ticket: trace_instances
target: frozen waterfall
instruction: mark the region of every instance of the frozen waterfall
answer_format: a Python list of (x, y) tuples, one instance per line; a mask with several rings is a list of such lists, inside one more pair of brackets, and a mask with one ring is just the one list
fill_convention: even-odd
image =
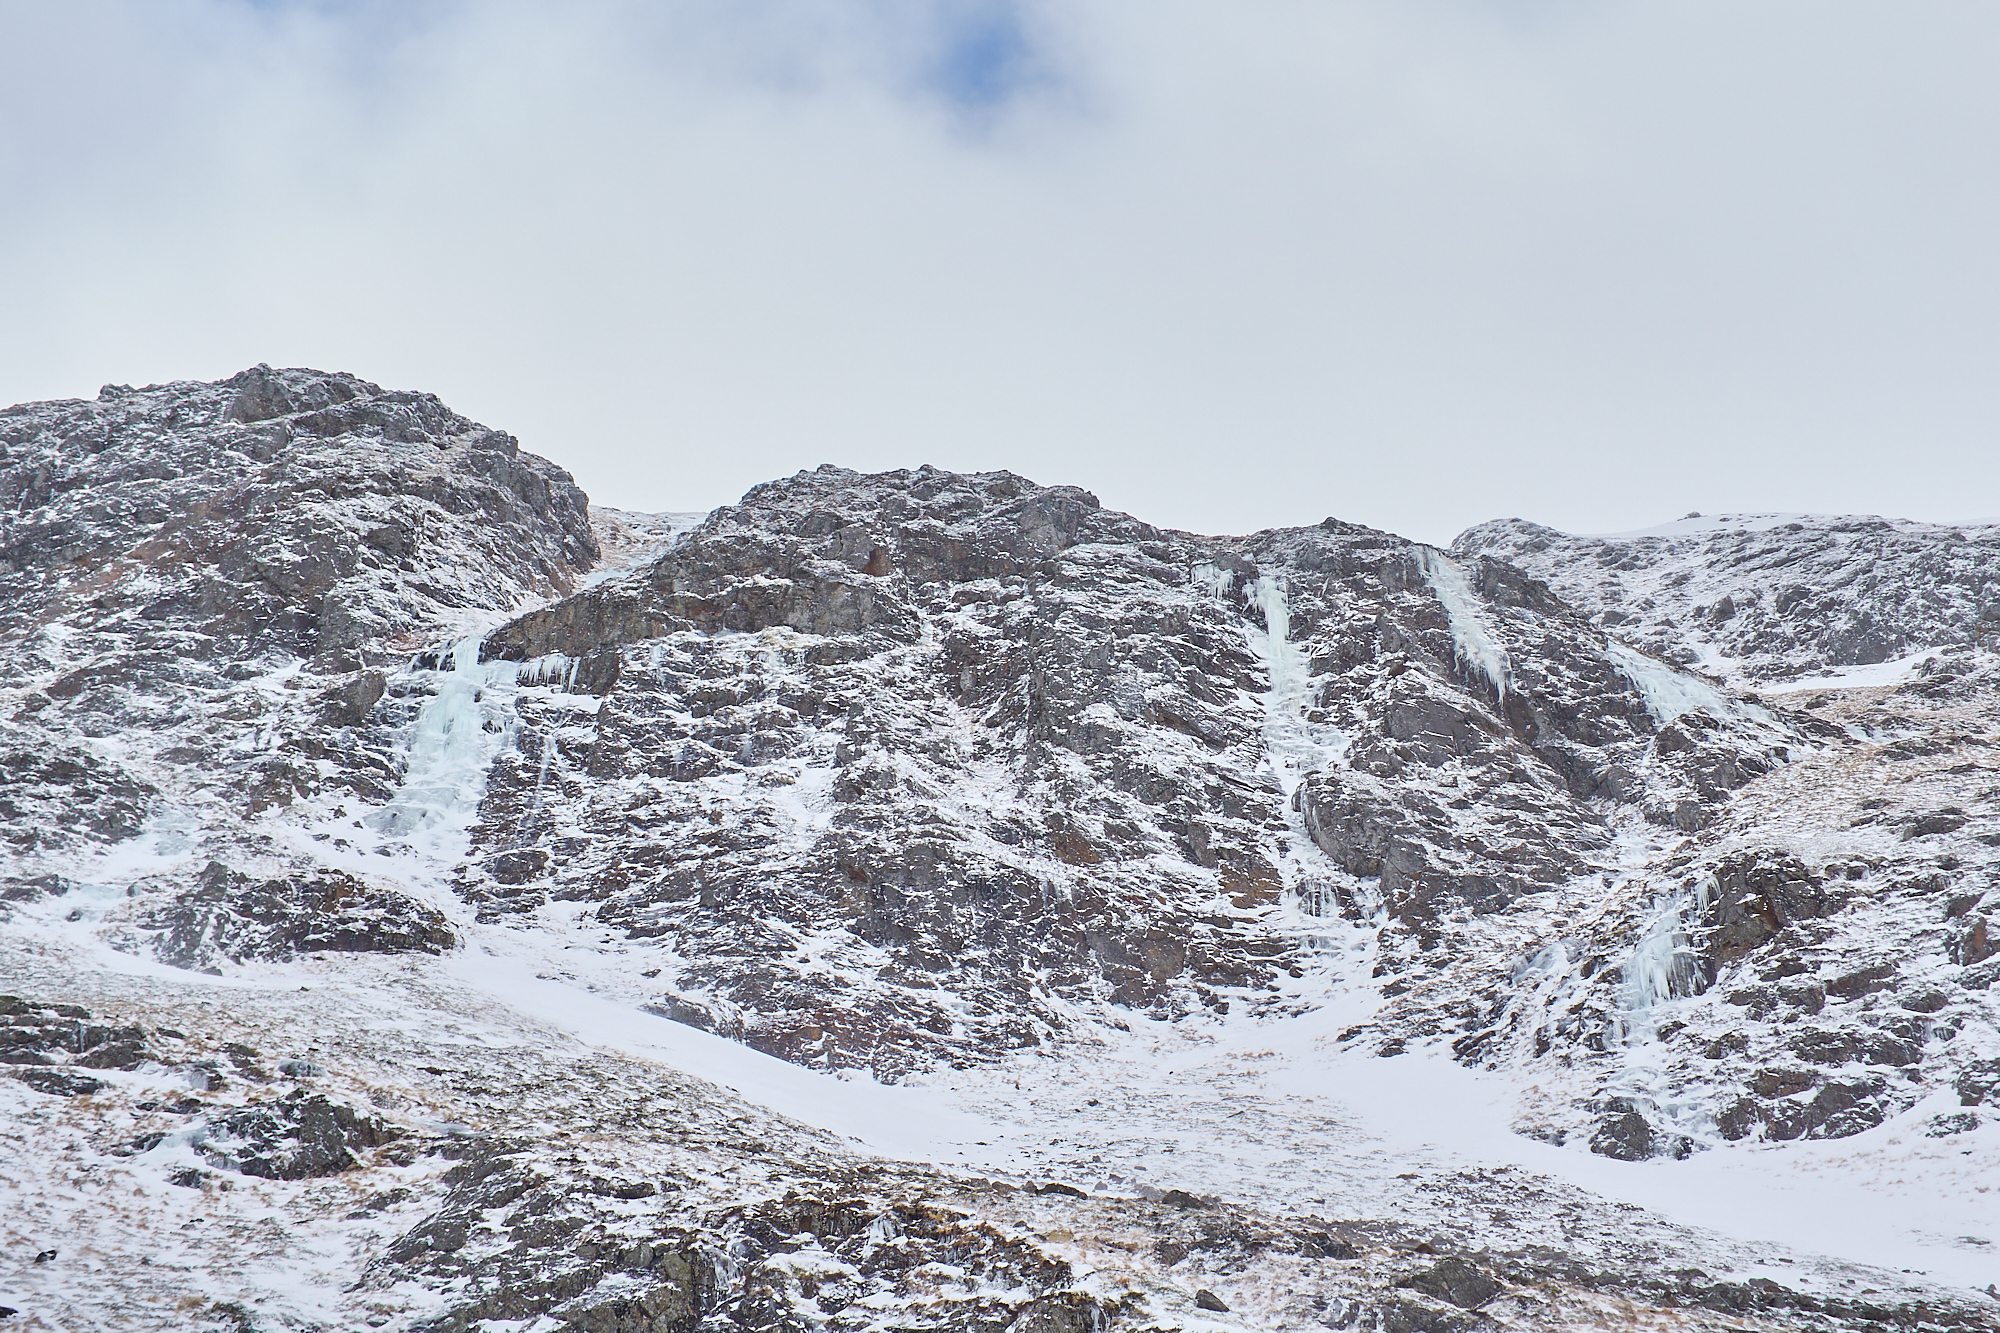
[(368, 820), (371, 826), (386, 836), (401, 838), (443, 835), (463, 830), (471, 821), (483, 796), (487, 770), (513, 729), (511, 698), (519, 668), (513, 662), (480, 663), (480, 638), (468, 637), (455, 644), (440, 674), (438, 692), (422, 708), (408, 733), (403, 781), (391, 802)]
[(1439, 550), (1426, 546), (1417, 547), (1427, 582), (1445, 610), (1459, 661), (1483, 674), (1504, 701), (1511, 683), (1511, 664), (1506, 650), (1489, 631), (1475, 590), (1462, 568)]

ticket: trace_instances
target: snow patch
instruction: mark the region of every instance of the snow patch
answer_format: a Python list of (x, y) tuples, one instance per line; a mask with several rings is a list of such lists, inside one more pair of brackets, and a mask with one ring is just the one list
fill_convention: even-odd
[(1760, 692), (1767, 694), (1784, 694), (1813, 690), (1891, 687), (1902, 684), (1916, 676), (1923, 665), (1941, 655), (1945, 649), (1929, 648), (1902, 657), (1880, 663), (1837, 668), (1816, 676), (1799, 678), (1763, 688)]
[(1813, 521), (1817, 516), (1804, 513), (1765, 513), (1705, 514), (1695, 513), (1670, 522), (1636, 530), (1614, 533), (1578, 533), (1565, 535), (1592, 540), (1618, 541), (1719, 532), (1758, 532), (1767, 531), (1793, 523)]

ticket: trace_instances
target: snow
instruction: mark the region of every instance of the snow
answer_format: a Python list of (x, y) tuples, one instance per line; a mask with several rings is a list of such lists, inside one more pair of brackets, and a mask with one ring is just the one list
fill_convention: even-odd
[[(1356, 1014), (1350, 975), (1332, 978), (1327, 1007), (1294, 1019), (1218, 1024), (1204, 1032), (1142, 1020), (1099, 1061), (1018, 1062), (994, 1075), (957, 1074), (958, 1097), (998, 1120), (1013, 1106), (1012, 1122), (987, 1131), (1004, 1150), (967, 1164), (1076, 1179), (1076, 1164), (1090, 1160), (1099, 1179), (1113, 1173), (1163, 1188), (1176, 1186), (1308, 1212), (1337, 1198), (1344, 1208), (1375, 1201), (1389, 1211), (1413, 1206), (1400, 1178), (1413, 1172), (1425, 1180), (1465, 1169), (1519, 1168), (1807, 1262), (1816, 1254), (1905, 1270), (1976, 1289), (1994, 1280), (1992, 1249), (1966, 1237), (2000, 1241), (2000, 1133), (1994, 1125), (1946, 1140), (1923, 1138), (1922, 1122), (1943, 1106), (1921, 1105), (1876, 1129), (1846, 1140), (1720, 1147), (1681, 1161), (1625, 1162), (1520, 1136), (1510, 1126), (1519, 1090), (1507, 1075), (1468, 1070), (1434, 1047), (1387, 1059), (1339, 1046), (1334, 1037)], [(1050, 1124), (1059, 1124), (1062, 1141), (1049, 1143)], [(1086, 1092), (1104, 1105), (1084, 1106)]]
[(1926, 649), (1880, 663), (1837, 668), (1814, 676), (1802, 677), (1761, 687), (1760, 693), (1779, 695), (1815, 690), (1894, 687), (1918, 676), (1921, 666), (1941, 656), (1941, 649)]
[(1790, 523), (1809, 521), (1817, 517), (1809, 513), (1757, 513), (1693, 514), (1680, 519), (1646, 528), (1616, 533), (1587, 533), (1565, 534), (1589, 540), (1610, 541), (1636, 540), (1652, 537), (1669, 537), (1719, 532), (1762, 532), (1782, 527)]
[[(1564, 533), (1583, 540), (1616, 542), (1720, 533), (1761, 533), (1789, 527), (1794, 524), (1805, 526), (1878, 520), (1868, 517), (1797, 512), (1733, 512), (1715, 514), (1695, 513), (1676, 520), (1639, 529), (1612, 533)], [(1940, 531), (1956, 529), (1972, 530), (2000, 526), (2000, 518), (1984, 517), (1951, 522), (1941, 521), (1889, 520), (1901, 526), (1929, 528)]]
[(1987, 522), (1940, 524), (1862, 516), (1758, 513), (1699, 516), (1630, 533), (1576, 537), (1513, 521), (1484, 524), (1462, 533), (1452, 549), (1502, 559), (1547, 582), (1553, 591), (1620, 637), (1654, 655), (1697, 665), (1737, 689), (1766, 690), (1775, 682), (1812, 678), (1833, 689), (1883, 678), (1855, 664), (1869, 655), (1904, 662), (1941, 649), (1963, 651), (1978, 647), (2000, 569), (2000, 527)]
[(963, 1146), (999, 1133), (994, 1126), (928, 1092), (818, 1073), (652, 1013), (549, 974), (551, 966), (573, 971), (578, 961), (558, 940), (491, 928), (479, 930), (477, 942), (445, 961), (443, 972), (488, 1004), (564, 1032), (577, 1041), (668, 1066), (735, 1091), (759, 1105), (893, 1158), (922, 1161), (945, 1160)]
[[(1990, 1248), (1964, 1238), (2000, 1239), (1994, 1190), (2000, 1186), (2000, 1135), (1992, 1125), (1948, 1141), (1922, 1138), (1919, 1126), (1942, 1106), (1922, 1104), (1879, 1128), (1847, 1140), (1717, 1148), (1685, 1161), (1621, 1162), (1520, 1137), (1510, 1124), (1519, 1090), (1506, 1075), (1467, 1070), (1433, 1048), (1385, 1060), (1335, 1039), (1376, 1002), (1366, 983), (1366, 957), (1326, 955), (1312, 1011), (1291, 1019), (1172, 1024), (1132, 1017), (1129, 1033), (1103, 1032), (1100, 1050), (1072, 1049), (1059, 1060), (1027, 1055), (990, 1069), (946, 1071), (905, 1087), (819, 1074), (656, 1016), (615, 995), (617, 973), (557, 934), (481, 927), (429, 987), (459, 1015), (452, 1023), (499, 1050), (546, 1042), (544, 1031), (711, 1081), (773, 1111), (890, 1157), (1010, 1177), (1063, 1179), (1133, 1195), (1180, 1186), (1268, 1207), (1409, 1210), (1405, 1174), (1431, 1179), (1467, 1169), (1518, 1168), (1808, 1261), (1819, 1253), (1977, 1288), (1992, 1280)], [(270, 968), (257, 978), (196, 978), (159, 968), (153, 977), (200, 989), (294, 991), (301, 974), (322, 985), (348, 968)]]
[(1716, 717), (1754, 720), (1776, 729), (1778, 724), (1768, 711), (1757, 705), (1741, 702), (1690, 673), (1684, 672), (1615, 640), (1606, 641), (1606, 654), (1618, 669), (1639, 690), (1654, 721), (1663, 726), (1689, 712), (1704, 710)]
[(707, 512), (642, 513), (593, 504), (590, 509), (591, 525), (599, 543), (601, 557), (597, 566), (577, 584), (579, 589), (592, 587), (635, 571), (657, 559), (706, 518)]
[[(1346, 949), (1339, 935), (1370, 936), (1343, 921), (1301, 919), (1301, 928), (1328, 935), (1316, 972), (1297, 985), (1307, 1009), (1293, 1018), (1168, 1024), (1129, 1016), (1129, 1032), (1098, 1029), (1096, 1049), (1072, 1047), (1057, 1061), (1036, 1055), (889, 1086), (813, 1072), (646, 1012), (618, 961), (626, 946), (579, 947), (576, 932), (470, 927), (466, 949), (443, 964), (458, 1005), (503, 1028), (511, 1023), (558, 1030), (577, 1042), (662, 1064), (731, 1089), (767, 1108), (887, 1156), (1000, 1175), (1076, 1180), (1087, 1188), (1143, 1193), (1181, 1186), (1276, 1207), (1412, 1208), (1404, 1177), (1513, 1167), (1756, 1245), (1792, 1281), (1815, 1254), (1896, 1267), (1974, 1288), (1992, 1280), (1988, 1248), (1967, 1237), (1995, 1240), (1993, 1188), (2000, 1185), (2000, 1137), (1991, 1126), (1947, 1141), (1923, 1138), (1919, 1127), (1937, 1108), (1923, 1103), (1877, 1129), (1844, 1141), (1718, 1145), (1688, 1160), (1627, 1163), (1527, 1139), (1512, 1130), (1522, 1091), (1513, 1074), (1470, 1071), (1431, 1047), (1386, 1060), (1336, 1037), (1381, 1004), (1367, 979), (1370, 951)], [(1248, 593), (1266, 623), (1252, 642), (1270, 673), (1266, 735), (1275, 768), (1296, 780), (1313, 740), (1300, 715), (1307, 684), (1281, 582), (1262, 579)], [(1688, 904), (1672, 897), (1656, 904), (1625, 968), (1626, 1033), (1635, 1047), (1630, 1078), (1642, 1087), (1653, 1011), (1673, 998)], [(1712, 687), (1627, 649), (1620, 660), (1663, 722), (1692, 708), (1741, 708)], [(1472, 606), (1462, 573), (1440, 562), (1432, 575), (1448, 608)], [(415, 733), (471, 739), (463, 693), (437, 708), (458, 721)], [(1483, 626), (1453, 627), (1469, 660), (1481, 661)], [(1568, 960), (1548, 958), (1546, 972), (1560, 977)]]
[[(1177, 1186), (1304, 1212), (1330, 1206), (1406, 1211), (1414, 1207), (1404, 1177), (1511, 1168), (1559, 1181), (1751, 1244), (1794, 1271), (1822, 1253), (1863, 1265), (1890, 1265), (1973, 1288), (1992, 1280), (1988, 1248), (1964, 1237), (1995, 1239), (1993, 1188), (2000, 1185), (2000, 1135), (1993, 1126), (1945, 1141), (1922, 1138), (1928, 1103), (1852, 1140), (1715, 1147), (1687, 1161), (1620, 1162), (1513, 1132), (1523, 1092), (1516, 1072), (1473, 1072), (1430, 1047), (1385, 1060), (1337, 1035), (1377, 1010), (1368, 927), (1299, 913), (1297, 929), (1324, 938), (1313, 972), (1295, 985), (1302, 1011), (1287, 1019), (1160, 1022), (1128, 1015), (1128, 1031), (1098, 1028), (1090, 1045), (887, 1085), (810, 1071), (647, 1012), (621, 961), (630, 945), (583, 945), (581, 931), (552, 907), (538, 930), (463, 924), (466, 946), (438, 969), (453, 1006), (527, 1042), (535, 1029), (702, 1078), (884, 1156), (997, 1175), (1074, 1180), (1088, 1188), (1141, 1195)], [(424, 811), (464, 809), (444, 788), (474, 779), (518, 668), (478, 662), (461, 647), (411, 735), (409, 793), (421, 793)], [(1345, 740), (1303, 720), (1311, 680), (1292, 638), (1285, 584), (1266, 576), (1246, 590), (1265, 625), (1249, 639), (1269, 674), (1264, 730), (1268, 759), (1289, 790)], [(1690, 902), (1671, 896), (1656, 902), (1624, 968), (1624, 1037), (1632, 1046), (1627, 1081), (1644, 1090), (1656, 1009), (1674, 1000)], [(1611, 652), (1662, 723), (1695, 708), (1767, 716), (1695, 678), (1614, 642)], [(1425, 563), (1463, 657), (1503, 689), (1509, 669), (1460, 567), (1439, 555)], [(438, 873), (456, 852), (442, 841), (430, 849)], [(1549, 957), (1545, 971), (1559, 979), (1570, 960)], [(1196, 578), (1217, 594), (1230, 583)]]

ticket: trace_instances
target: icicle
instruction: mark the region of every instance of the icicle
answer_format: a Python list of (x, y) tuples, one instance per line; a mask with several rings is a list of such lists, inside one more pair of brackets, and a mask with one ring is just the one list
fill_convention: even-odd
[(1195, 586), (1205, 591), (1212, 597), (1226, 598), (1235, 585), (1235, 574), (1209, 562), (1195, 565), (1191, 571), (1191, 579)]
[[(1611, 1021), (1612, 1040), (1627, 1044), (1654, 1039), (1653, 1010), (1670, 999), (1686, 997), (1693, 991), (1696, 968), (1687, 919), (1690, 898), (1677, 894), (1653, 901), (1650, 917), (1622, 970), (1619, 991), (1620, 1011)], [(1696, 900), (1705, 899), (1707, 883), (1696, 891)]]

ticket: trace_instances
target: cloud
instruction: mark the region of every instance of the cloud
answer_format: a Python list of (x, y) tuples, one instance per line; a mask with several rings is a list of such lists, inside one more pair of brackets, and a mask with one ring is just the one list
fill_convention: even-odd
[(428, 389), (573, 468), (602, 501), (636, 507), (701, 508), (803, 465), (1013, 467), (1171, 524), (1225, 531), (1339, 515), (1439, 541), (1474, 520), (1513, 513), (1590, 531), (1632, 527), (1693, 508), (1868, 509), (1944, 517), (2000, 510), (1993, 491), (2000, 272), (1988, 234), (2000, 191), (2000, 91), (1987, 75), (2000, 12), (1964, 2), (1900, 11), (1842, 0), (1764, 6), (1260, 0), (1238, 5), (977, 0), (673, 0), (662, 4), (132, 2), (0, 10), (0, 400), (92, 393), (99, 382), (223, 375), (257, 360), (347, 368), (387, 384)]

